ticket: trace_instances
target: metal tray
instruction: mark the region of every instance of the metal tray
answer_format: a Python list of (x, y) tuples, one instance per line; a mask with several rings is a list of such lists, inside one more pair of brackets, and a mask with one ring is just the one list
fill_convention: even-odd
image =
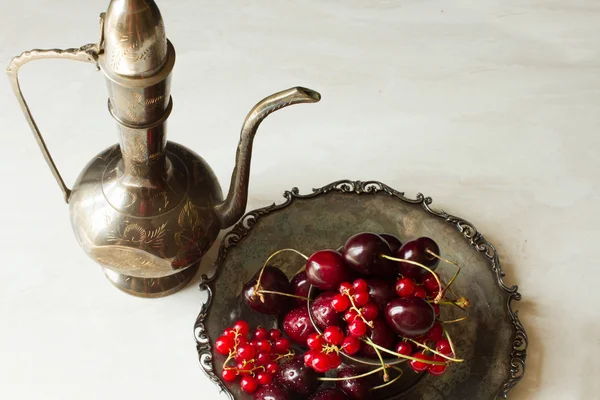
[[(239, 384), (226, 384), (220, 378), (223, 356), (213, 352), (213, 342), (224, 329), (242, 317), (252, 325), (257, 324), (275, 328), (279, 322), (275, 318), (250, 312), (240, 299), (241, 286), (254, 275), (268, 255), (279, 249), (292, 247), (306, 254), (322, 248), (339, 246), (351, 235), (360, 231), (385, 232), (395, 234), (403, 241), (425, 235), (431, 237), (438, 243), (443, 254), (463, 266), (455, 289), (471, 301), (470, 318), (464, 322), (452, 325), (452, 335), (464, 363), (452, 365), (446, 374), (437, 378), (424, 373), (421, 379), (412, 379), (410, 387), (395, 388), (395, 392), (386, 394), (386, 399), (484, 399), (507, 398), (507, 394), (522, 378), (525, 372), (527, 336), (516, 312), (512, 310), (513, 301), (522, 299), (517, 286), (506, 286), (496, 249), (466, 220), (431, 208), (432, 199), (421, 194), (412, 199), (380, 182), (341, 180), (301, 196), (297, 188), (284, 192), (285, 202), (248, 212), (224, 238), (220, 247), (214, 276), (202, 276), (200, 290), (208, 292), (207, 300), (202, 306), (194, 327), (200, 365), (207, 376), (231, 399), (252, 399), (239, 390)], [(279, 261), (279, 266), (290, 276), (304, 261), (291, 255)]]

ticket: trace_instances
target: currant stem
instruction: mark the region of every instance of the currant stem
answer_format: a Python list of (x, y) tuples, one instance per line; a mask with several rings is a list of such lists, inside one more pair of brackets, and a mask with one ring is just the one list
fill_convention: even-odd
[(392, 366), (391, 368), (395, 370), (400, 374), (394, 378), (386, 383), (371, 388), (370, 390), (377, 390), (388, 386), (394, 383), (402, 377), (403, 373), (404, 372), (400, 369)]
[[(306, 301), (310, 301), (312, 300), (306, 297), (296, 295), (285, 293), (260, 289), (259, 291), (254, 293), (263, 294), (261, 293), (268, 294), (272, 294), (285, 296), (295, 298)], [(264, 303), (264, 299), (262, 299), (263, 301)]]
[(259, 274), (256, 285), (254, 287), (254, 295), (258, 294), (258, 296), (260, 296), (262, 302), (264, 302), (264, 298), (258, 293), (261, 289), (260, 284), (263, 272), (267, 265), (270, 260), (274, 257), (281, 253), (288, 251), (298, 254), (306, 260), (308, 260), (308, 257), (302, 253), (294, 249), (289, 248), (285, 248), (277, 251), (273, 253), (267, 258), (262, 267)]
[(450, 345), (450, 348), (453, 354), (456, 354), (455, 347), (454, 349), (454, 344), (446, 328), (442, 327), (443, 329), (443, 331)]
[(351, 303), (351, 305), (350, 309), (355, 310), (360, 318), (362, 319), (365, 324), (371, 328), (375, 327), (372, 321), (367, 321), (362, 314), (362, 312), (356, 306), (352, 296), (350, 295), (348, 291), (346, 291), (344, 292), (349, 299)]
[(464, 362), (464, 359), (458, 359), (447, 356), (431, 348), (412, 339), (408, 339), (409, 341), (413, 343), (419, 347), (423, 348), (434, 354), (438, 355), (450, 361), (457, 362)]
[(337, 378), (323, 377), (318, 377), (317, 380), (322, 381), (342, 381), (347, 380), (358, 379), (371, 375), (380, 371), (384, 368), (383, 367), (379, 367), (379, 368), (369, 371), (360, 375), (358, 375), (350, 377)]
[[(446, 288), (440, 291), (443, 293), (453, 284), (461, 270), (461, 267), (455, 262), (446, 259), (442, 257), (428, 249), (427, 248), (427, 253), (440, 260), (445, 262), (456, 266), (457, 270), (451, 279), (446, 286)], [(440, 290), (442, 287), (440, 283), (440, 285)]]
[[(384, 382), (388, 382), (389, 380), (389, 375), (387, 372), (385, 364), (380, 352), (377, 348), (372, 346), (378, 357), (382, 365), (383, 371), (383, 378)], [(367, 337), (366, 340), (369, 345), (375, 344), (374, 343), (371, 339)]]
[(465, 316), (457, 319), (451, 320), (446, 321), (438, 320), (439, 323), (444, 324), (450, 324), (460, 322), (465, 320), (470, 316), (468, 315)]
[(401, 354), (395, 352), (378, 345), (373, 342), (370, 343), (366, 342), (373, 347), (378, 349), (383, 352), (393, 355), (397, 357), (406, 359), (408, 360), (421, 362), (425, 364), (440, 365), (446, 365), (446, 363), (444, 362), (439, 362), (430, 360), (426, 360), (414, 357)]
[(402, 262), (417, 266), (426, 270), (432, 274), (439, 286), (440, 290), (437, 295), (433, 300), (434, 304), (438, 304), (441, 300), (443, 296), (445, 289), (442, 289), (443, 287), (439, 277), (433, 270), (426, 266), (420, 263), (414, 261), (393, 257), (382, 254), (381, 257), (389, 260), (398, 262)]

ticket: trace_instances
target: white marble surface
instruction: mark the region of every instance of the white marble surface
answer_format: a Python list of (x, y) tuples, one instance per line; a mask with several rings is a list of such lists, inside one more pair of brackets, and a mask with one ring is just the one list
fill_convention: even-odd
[[(596, 1), (371, 1), (202, 1), (159, 1), (178, 58), (173, 79), (174, 111), (170, 119), (170, 138), (199, 151), (212, 166), (225, 188), (228, 183), (241, 121), (251, 106), (263, 96), (297, 84), (317, 89), (324, 95), (321, 104), (298, 106), (272, 116), (262, 127), (255, 143), (249, 207), (253, 208), (277, 201), (284, 190), (298, 185), (303, 192), (341, 178), (380, 180), (413, 196), (418, 190), (433, 197), (437, 206), (471, 220), (497, 246), (509, 281), (519, 283), (522, 292), (521, 317), (530, 337), (527, 375), (511, 396), (517, 399), (591, 399), (600, 397), (599, 271), (594, 248), (600, 240), (600, 161), (600, 4)], [(3, 187), (0, 199), (0, 241), (3, 253), (0, 269), (0, 399), (170, 399), (217, 398), (216, 388), (200, 373), (191, 330), (201, 301), (195, 283), (170, 298), (141, 300), (116, 291), (78, 248), (71, 231), (67, 208), (4, 78), (0, 80), (0, 141)], [(114, 124), (107, 111), (103, 77), (89, 65), (60, 61), (45, 61), (27, 66), (22, 73), (23, 87), (65, 180), (71, 184), (85, 163), (101, 149), (117, 141)], [(97, 15), (106, 8), (106, 0), (3, 1), (0, 14), (0, 59), (5, 65), (12, 56), (30, 48), (72, 47), (96, 40)], [(207, 272), (211, 263), (208, 257), (201, 270)]]

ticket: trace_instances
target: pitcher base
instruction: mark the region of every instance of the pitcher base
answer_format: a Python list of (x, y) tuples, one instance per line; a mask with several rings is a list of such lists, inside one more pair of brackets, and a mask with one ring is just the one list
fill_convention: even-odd
[(178, 273), (164, 277), (158, 278), (143, 278), (130, 276), (118, 273), (103, 267), (104, 274), (113, 285), (125, 293), (139, 297), (148, 298), (156, 298), (171, 295), (186, 286), (195, 275), (199, 267), (200, 263), (195, 264)]

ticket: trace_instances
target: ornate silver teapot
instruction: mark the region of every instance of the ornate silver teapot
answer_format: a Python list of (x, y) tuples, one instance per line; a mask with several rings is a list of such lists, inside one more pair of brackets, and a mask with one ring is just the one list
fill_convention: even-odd
[[(247, 202), (249, 174), (253, 138), (261, 121), (272, 112), (292, 104), (317, 102), (321, 99), (318, 93), (309, 89), (297, 87), (274, 94), (261, 101), (250, 111), (243, 124), (229, 191), (226, 200), (211, 168), (200, 156), (183, 146), (166, 140), (167, 122), (173, 103), (170, 93), (170, 79), (175, 60), (175, 50), (166, 36), (162, 16), (153, 0), (112, 0), (106, 13), (100, 14), (100, 37), (98, 42), (75, 49), (30, 50), (13, 59), (7, 69), (14, 91), (45, 158), (69, 205), (73, 229), (81, 246), (92, 259), (101, 265), (106, 276), (116, 287), (130, 294), (143, 297), (158, 297), (173, 293), (185, 286), (197, 271), (200, 259), (212, 245), (221, 229), (231, 226), (243, 215)], [(119, 143), (99, 153), (82, 171), (72, 189), (66, 186), (52, 159), (20, 89), (18, 78), (18, 69), (31, 60), (61, 58), (93, 63), (105, 74), (109, 94), (108, 110), (117, 123)]]

